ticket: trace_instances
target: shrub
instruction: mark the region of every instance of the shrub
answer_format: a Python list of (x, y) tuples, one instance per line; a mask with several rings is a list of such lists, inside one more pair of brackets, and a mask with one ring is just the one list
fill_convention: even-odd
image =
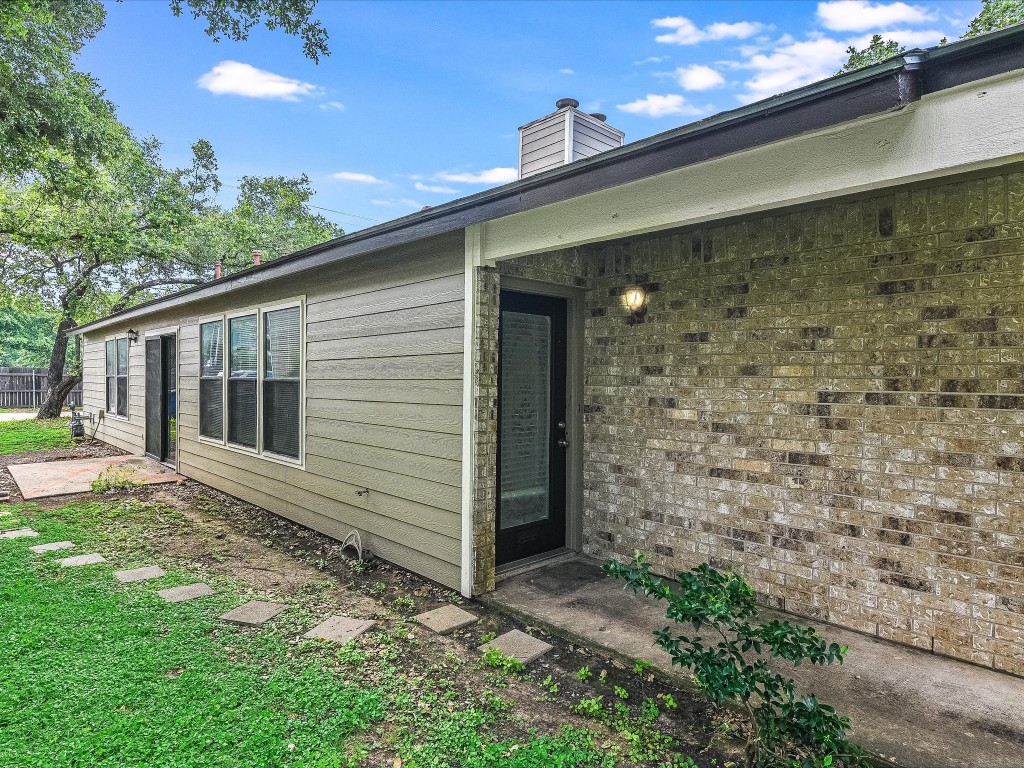
[[(747, 717), (747, 768), (861, 768), (870, 765), (864, 753), (845, 738), (850, 721), (812, 695), (797, 698), (795, 681), (771, 670), (767, 658), (778, 657), (798, 665), (806, 659), (814, 664), (841, 663), (848, 649), (835, 643), (828, 644), (813, 629), (778, 620), (759, 622), (753, 589), (737, 574), (720, 572), (705, 564), (678, 574), (678, 587), (674, 589), (653, 574), (641, 554), (629, 565), (609, 561), (603, 568), (608, 575), (624, 580), (633, 591), (669, 603), (665, 615), (674, 622), (692, 626), (694, 634), (674, 634), (671, 627), (655, 631), (656, 643), (670, 654), (672, 662), (690, 670), (700, 688), (714, 703), (738, 703)], [(720, 639), (713, 645), (696, 633), (705, 628)]]

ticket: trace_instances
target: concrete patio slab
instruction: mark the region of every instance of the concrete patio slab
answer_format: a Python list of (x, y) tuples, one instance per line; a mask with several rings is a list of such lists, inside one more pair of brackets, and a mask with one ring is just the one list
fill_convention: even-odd
[(454, 605), (446, 605), (415, 616), (415, 620), (438, 634), (447, 634), (477, 621), (477, 616)]
[(478, 650), (484, 652), (491, 648), (495, 648), (507, 656), (511, 656), (523, 664), (529, 664), (553, 648), (551, 645), (519, 630), (512, 630), (499, 636), (493, 640), (480, 646)]
[(304, 637), (327, 640), (342, 643), (357, 638), (374, 626), (375, 621), (355, 619), (343, 616), (331, 616), (318, 626), (305, 633)]
[(55, 542), (37, 545), (30, 547), (30, 550), (35, 553), (42, 553), (70, 549), (76, 545), (70, 541), (58, 541), (60, 542)]
[(145, 485), (180, 481), (185, 479), (161, 464), (149, 458), (130, 455), (12, 465), (7, 467), (25, 500), (68, 494), (90, 492), (91, 483), (110, 467), (132, 471), (133, 479)]
[(148, 566), (139, 568), (115, 571), (114, 575), (117, 580), (122, 583), (131, 583), (163, 577), (166, 573), (162, 568), (155, 566)]
[(166, 602), (175, 603), (196, 599), (215, 594), (214, 590), (206, 583), (195, 583), (193, 584), (159, 590), (158, 593)]
[(4, 540), (31, 537), (37, 537), (39, 534), (35, 531), (29, 528), (22, 528), (18, 529), (13, 529), (0, 532), (0, 539)]
[(62, 567), (77, 567), (102, 563), (107, 561), (102, 555), (95, 553), (90, 553), (61, 559), (58, 564)]
[[(799, 692), (814, 693), (852, 719), (851, 739), (903, 768), (963, 768), (970, 765), (991, 768), (1021, 768), (1024, 764), (1024, 686), (1019, 678), (817, 622), (764, 610), (763, 618), (787, 618), (817, 629), (827, 640), (851, 647), (844, 664), (825, 667), (778, 665), (773, 668), (797, 681)], [(623, 590), (623, 583), (604, 576), (597, 563), (581, 557), (573, 562), (556, 564), (508, 578), (482, 600), (498, 608), (588, 646), (600, 648), (626, 659), (645, 658), (666, 675), (686, 685), (687, 677), (671, 667), (669, 655), (654, 645), (652, 631), (670, 624), (664, 614), (665, 605)]]
[(223, 621), (241, 626), (254, 627), (260, 627), (286, 610), (289, 606), (285, 604), (254, 600), (237, 607), (219, 617)]

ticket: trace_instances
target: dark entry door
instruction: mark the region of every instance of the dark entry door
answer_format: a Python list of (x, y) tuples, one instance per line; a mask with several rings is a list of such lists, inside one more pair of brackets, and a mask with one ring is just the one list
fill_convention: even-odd
[(567, 304), (565, 299), (511, 291), (501, 291), (499, 357), (498, 508), (496, 518), (496, 561), (500, 564), (564, 547), (566, 528), (566, 460), (568, 443), (566, 434)]
[(146, 453), (160, 461), (173, 461), (176, 441), (176, 380), (175, 335), (168, 335), (146, 339), (146, 383), (145, 416), (146, 420), (145, 445)]

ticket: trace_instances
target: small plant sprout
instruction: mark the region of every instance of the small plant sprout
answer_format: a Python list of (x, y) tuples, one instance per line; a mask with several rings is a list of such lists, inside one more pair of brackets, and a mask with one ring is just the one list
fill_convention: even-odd
[(487, 666), (495, 668), (505, 674), (512, 674), (521, 672), (525, 670), (525, 665), (515, 658), (504, 653), (496, 648), (493, 647), (486, 650), (483, 657), (483, 663)]
[(614, 692), (616, 696), (623, 700), (627, 700), (630, 695), (628, 691), (624, 688), (620, 686), (614, 686)]
[(666, 693), (662, 698), (663, 702), (668, 710), (675, 710), (678, 708), (678, 704), (671, 693)]
[(651, 669), (653, 665), (649, 662), (643, 659), (637, 658), (634, 663), (633, 671), (638, 676), (643, 676), (647, 671)]
[(599, 717), (602, 713), (602, 706), (603, 696), (601, 695), (592, 698), (580, 700), (577, 704), (573, 705), (572, 710), (576, 713), (584, 716), (593, 717)]
[(585, 682), (593, 677), (593, 674), (589, 667), (590, 666), (582, 666), (576, 674), (577, 678), (582, 682)]
[(490, 631), (484, 633), (481, 637), (481, 642), (486, 643), (490, 642), (495, 639), (497, 635), (496, 632)]
[(543, 688), (553, 695), (559, 693), (559, 685), (556, 683), (551, 675), (548, 675), (541, 684)]
[(379, 595), (384, 593), (387, 589), (386, 583), (378, 581), (369, 590), (370, 594), (375, 595)]
[(605, 683), (607, 681), (608, 673), (606, 669), (602, 669), (599, 674), (599, 679), (601, 683)]
[(415, 609), (415, 602), (413, 598), (407, 595), (403, 595), (394, 599), (391, 603), (391, 607), (400, 612), (408, 613)]

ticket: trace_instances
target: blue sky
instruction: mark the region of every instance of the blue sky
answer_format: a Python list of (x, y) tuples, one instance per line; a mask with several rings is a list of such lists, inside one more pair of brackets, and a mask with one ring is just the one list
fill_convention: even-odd
[(82, 53), (80, 67), (96, 76), (128, 125), (139, 134), (161, 139), (167, 164), (187, 163), (191, 141), (202, 137), (214, 143), (223, 180), (231, 185), (242, 175), (307, 174), (318, 193), (314, 203), (348, 232), (515, 179), (517, 127), (554, 110), (554, 100), (571, 95), (589, 111), (601, 111), (631, 142), (825, 77), (843, 65), (847, 45), (863, 46), (874, 32), (888, 35), (912, 47), (934, 45), (943, 35), (956, 40), (981, 7), (980, 1), (884, 2), (874, 0), (707, 2), (344, 2), (321, 0), (316, 13), (328, 29), (332, 54), (317, 65), (303, 58), (300, 41), (282, 33), (255, 29), (246, 43), (214, 42), (203, 33), (203, 24), (188, 17), (173, 18), (167, 0), (108, 2), (106, 28)]

